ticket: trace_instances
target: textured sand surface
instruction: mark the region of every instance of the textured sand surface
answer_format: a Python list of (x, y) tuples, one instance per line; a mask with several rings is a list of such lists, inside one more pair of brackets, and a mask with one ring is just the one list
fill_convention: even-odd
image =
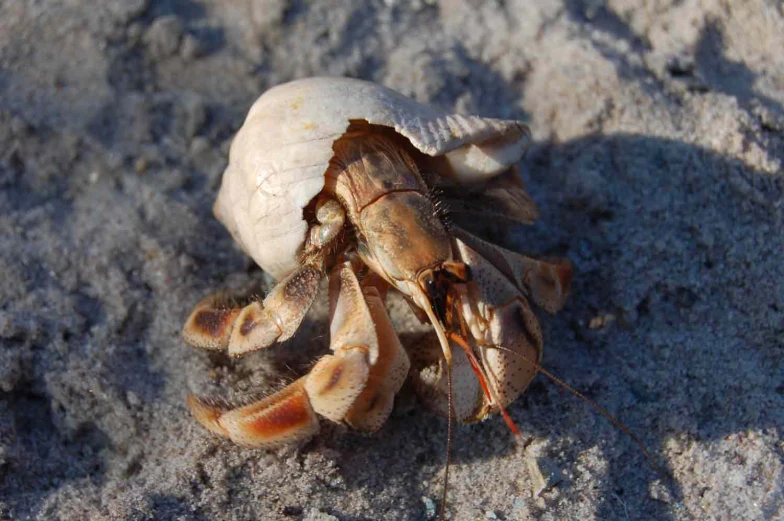
[[(5, 0), (0, 12), (0, 520), (429, 520), (440, 493), (446, 426), (405, 390), (390, 421), (377, 436), (363, 437), (326, 424), (317, 438), (300, 448), (269, 453), (242, 449), (212, 437), (192, 421), (182, 399), (189, 392), (235, 398), (246, 393), (265, 394), (304, 369), (327, 345), (324, 303), (316, 307), (298, 336), (287, 344), (236, 362), (186, 347), (178, 332), (192, 305), (216, 288), (243, 288), (262, 278), (210, 214), (230, 141), (254, 98), (271, 85), (310, 74), (346, 75), (379, 81), (408, 95), (446, 108), (529, 121), (537, 141), (520, 167), (542, 214), (539, 224), (514, 234), (520, 250), (569, 257), (577, 269), (572, 299), (557, 317), (541, 317), (547, 341), (543, 365), (613, 413), (639, 435), (674, 481), (661, 480), (630, 438), (542, 375), (510, 410), (527, 443), (517, 447), (500, 418), (456, 429), (449, 510), (454, 520), (784, 520), (784, 260), (784, 7), (777, 1), (461, 1), (309, 2), (298, 0)], [(411, 318), (393, 301), (395, 318), (410, 343)]]

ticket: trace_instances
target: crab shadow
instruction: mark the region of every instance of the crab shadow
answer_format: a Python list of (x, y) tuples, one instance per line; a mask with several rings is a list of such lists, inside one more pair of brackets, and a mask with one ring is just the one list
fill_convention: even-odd
[[(526, 439), (546, 440), (547, 449), (536, 457), (545, 467), (557, 469), (550, 478), (560, 497), (580, 498), (578, 458), (596, 448), (607, 471), (597, 471), (597, 519), (622, 520), (630, 510), (650, 519), (674, 519), (685, 494), (665, 473), (682, 471), (671, 444), (721, 441), (732, 435), (784, 427), (784, 371), (779, 363), (784, 315), (784, 271), (772, 253), (784, 250), (784, 234), (770, 232), (781, 228), (784, 176), (772, 176), (717, 153), (677, 141), (624, 134), (588, 137), (560, 144), (537, 143), (526, 162), (532, 172), (524, 176), (543, 214), (537, 226), (514, 231), (520, 250), (569, 257), (576, 269), (575, 281), (567, 307), (555, 317), (540, 315), (547, 343), (542, 365), (620, 419), (646, 445), (654, 460), (649, 462), (632, 439), (561, 388), (540, 375), (509, 411)], [(365, 489), (376, 495), (396, 489), (396, 507), (424, 513), (421, 488), (411, 484), (440, 479), (446, 448), (447, 423), (421, 407), (404, 391), (401, 404), (376, 437), (366, 437), (351, 433), (330, 434), (324, 443), (338, 452), (347, 486)], [(456, 466), (510, 456), (516, 449), (513, 437), (499, 417), (475, 425), (456, 425), (451, 459)], [(403, 343), (415, 350), (415, 337), (403, 335)], [(663, 485), (666, 491), (657, 495), (650, 490)], [(359, 519), (333, 511), (341, 519)], [(735, 313), (742, 321), (726, 320)], [(667, 470), (657, 475), (656, 466)]]
[[(663, 461), (666, 442), (722, 440), (734, 434), (783, 426), (780, 363), (784, 317), (784, 270), (770, 255), (784, 248), (784, 234), (774, 232), (781, 229), (784, 176), (765, 173), (714, 152), (677, 141), (622, 134), (581, 138), (564, 144), (543, 144), (535, 147), (529, 159), (536, 200), (541, 202), (543, 227), (520, 233), (527, 250), (566, 254), (577, 267), (571, 300), (563, 314), (547, 321), (545, 366), (621, 418)], [(671, 505), (654, 504), (646, 490), (652, 469), (629, 438), (612, 436), (613, 427), (600, 419), (586, 431), (578, 426), (579, 438), (605, 447), (610, 463), (598, 519), (624, 519), (625, 512), (612, 497), (621, 497), (631, 511), (655, 513), (655, 519), (667, 519), (683, 496), (676, 483)], [(541, 434), (568, 433), (573, 414), (546, 422)], [(527, 402), (536, 409), (542, 397), (532, 393)], [(611, 317), (610, 325), (590, 321), (597, 317)], [(556, 409), (564, 410), (560, 397), (553, 401)], [(615, 441), (602, 444), (603, 436)], [(593, 413), (586, 408), (582, 417)]]
[[(527, 250), (569, 256), (577, 270), (569, 304), (558, 317), (544, 319), (547, 343), (543, 365), (615, 415), (635, 432), (655, 455), (656, 463), (677, 472), (666, 460), (668, 441), (718, 441), (736, 433), (780, 427), (784, 421), (781, 411), (781, 370), (776, 360), (781, 353), (782, 300), (781, 267), (767, 258), (784, 246), (784, 236), (769, 232), (781, 228), (784, 177), (767, 174), (711, 151), (677, 141), (632, 135), (619, 134), (584, 138), (561, 144), (537, 144), (528, 159), (533, 195), (542, 208), (541, 226), (521, 231), (518, 242)], [(625, 519), (626, 510), (647, 513), (646, 518), (672, 519), (684, 493), (671, 481), (670, 504), (653, 501), (648, 490), (656, 473), (634, 442), (589, 409), (544, 380), (545, 391), (535, 386), (522, 401), (524, 419), (535, 436), (568, 436), (599, 447), (608, 461), (597, 519)], [(743, 316), (742, 324), (726, 319), (736, 312)], [(743, 297), (763, 286), (756, 298)], [(740, 367), (731, 361), (737, 357), (745, 361)]]

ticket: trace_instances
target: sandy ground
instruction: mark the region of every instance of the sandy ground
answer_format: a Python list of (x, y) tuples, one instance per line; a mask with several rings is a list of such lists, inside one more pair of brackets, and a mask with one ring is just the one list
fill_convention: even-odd
[[(449, 510), (454, 520), (589, 520), (784, 519), (784, 367), (784, 174), (784, 10), (778, 1), (411, 1), (361, 2), (142, 0), (5, 0), (0, 7), (0, 519), (73, 520), (430, 520), (440, 492), (446, 426), (404, 389), (393, 417), (378, 435), (366, 438), (329, 424), (305, 446), (271, 453), (242, 449), (212, 437), (192, 421), (182, 400), (189, 391), (229, 397), (267, 392), (298, 373), (327, 345), (324, 305), (318, 305), (294, 341), (236, 362), (187, 348), (178, 332), (193, 303), (217, 288), (243, 288), (262, 278), (210, 214), (232, 136), (255, 97), (271, 85), (316, 73), (374, 79), (422, 101), (461, 111), (525, 119), (537, 140), (521, 167), (543, 217), (535, 227), (514, 232), (517, 245), (528, 251), (569, 257), (577, 269), (573, 295), (562, 314), (544, 318), (546, 367), (616, 415), (637, 434), (674, 479), (662, 479), (630, 439), (587, 406), (541, 376), (509, 411), (524, 433), (525, 446), (517, 446), (500, 418), (456, 429)], [(407, 318), (396, 303), (392, 309), (405, 334)]]

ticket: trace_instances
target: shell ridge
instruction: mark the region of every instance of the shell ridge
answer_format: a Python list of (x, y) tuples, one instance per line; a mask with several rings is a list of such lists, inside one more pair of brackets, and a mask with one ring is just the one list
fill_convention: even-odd
[(449, 123), (455, 127), (459, 133), (461, 138), (466, 135), (471, 134), (472, 128), (468, 124), (467, 117), (460, 115), (451, 115), (449, 118)]
[(429, 155), (428, 148), (430, 144), (430, 140), (428, 138), (427, 130), (422, 118), (418, 117), (414, 117), (412, 120), (401, 119), (399, 123), (395, 125), (395, 130), (406, 138), (419, 150)]
[(448, 114), (442, 117), (441, 117), (436, 120), (439, 129), (438, 138), (438, 148), (441, 149), (450, 141), (450, 137), (453, 141), (456, 137), (459, 141), (461, 136), (456, 134), (450, 124), (450, 115)]

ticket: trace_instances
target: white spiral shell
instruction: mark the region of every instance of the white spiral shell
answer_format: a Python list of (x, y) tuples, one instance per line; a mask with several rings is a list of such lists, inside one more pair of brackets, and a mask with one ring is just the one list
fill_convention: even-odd
[(231, 146), (228, 166), (213, 211), (248, 255), (264, 270), (279, 280), (299, 266), (299, 256), (308, 230), (302, 211), (323, 188), (326, 170), (333, 153), (332, 144), (346, 132), (351, 120), (363, 120), (371, 124), (389, 127), (408, 139), (415, 148), (429, 156), (446, 156), (457, 182), (470, 183), (491, 177), (506, 170), (522, 157), (530, 137), (528, 130), (521, 122), (444, 113), (419, 103), (378, 84), (354, 79), (321, 77), (298, 80), (271, 88), (255, 102)]

